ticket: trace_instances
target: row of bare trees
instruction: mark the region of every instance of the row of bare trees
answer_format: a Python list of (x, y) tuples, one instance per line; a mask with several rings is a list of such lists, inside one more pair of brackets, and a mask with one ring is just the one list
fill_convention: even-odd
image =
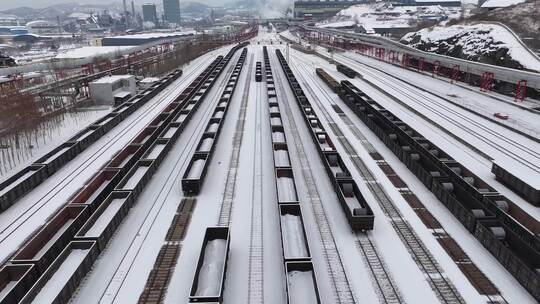
[[(52, 138), (65, 132), (66, 124), (80, 125), (76, 128), (82, 128), (82, 124), (87, 124), (89, 112), (81, 111), (56, 111), (52, 115), (49, 108), (59, 109), (63, 105), (73, 105), (68, 92), (77, 92), (80, 98), (86, 90), (85, 83), (73, 82), (73, 85), (62, 86), (60, 90), (54, 93), (64, 93), (51, 97), (35, 96), (23, 93), (19, 89), (15, 89), (6, 94), (0, 95), (0, 173), (7, 173), (28, 160), (35, 157), (39, 148), (49, 144)], [(143, 55), (136, 62), (119, 69), (115, 70), (115, 74), (119, 74), (131, 72), (139, 76), (149, 77), (160, 76), (182, 66), (197, 57), (215, 47), (212, 43), (196, 42), (189, 42), (176, 45), (173, 51), (166, 53), (161, 56), (155, 56), (150, 60), (151, 56)], [(60, 80), (57, 74), (53, 73), (56, 81)]]

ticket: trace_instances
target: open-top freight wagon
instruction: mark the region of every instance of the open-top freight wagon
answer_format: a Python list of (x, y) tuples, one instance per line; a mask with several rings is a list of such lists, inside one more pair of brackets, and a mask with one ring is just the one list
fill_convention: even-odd
[(345, 166), (338, 153), (333, 142), (329, 135), (325, 130), (303, 90), (281, 52), (276, 50), (277, 57), (284, 71), (292, 90), (296, 100), (302, 112), (305, 122), (309, 128), (310, 134), (319, 154), (320, 158), (326, 169), (329, 178), (333, 185), (343, 211), (352, 229), (356, 231), (369, 230), (373, 229), (374, 215), (372, 210), (359, 189), (356, 183), (349, 175), (349, 171)]
[(540, 226), (537, 220), (529, 216), (515, 204), (497, 192), (484, 181), (449, 156), (441, 149), (426, 139), (418, 132), (395, 116), (348, 81), (342, 81), (340, 96), (353, 111), (398, 157), (440, 200), (456, 217), (536, 299), (540, 301), (540, 274), (538, 270), (540, 266), (540, 240), (538, 236), (540, 232)]

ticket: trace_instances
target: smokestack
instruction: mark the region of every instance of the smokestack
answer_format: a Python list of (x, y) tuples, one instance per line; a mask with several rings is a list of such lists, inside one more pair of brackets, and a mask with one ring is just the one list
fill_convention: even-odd
[(126, 15), (127, 11), (127, 9), (126, 0), (123, 0), (123, 7), (124, 15)]
[(131, 1), (132, 16), (134, 19), (135, 15), (135, 8), (134, 1)]

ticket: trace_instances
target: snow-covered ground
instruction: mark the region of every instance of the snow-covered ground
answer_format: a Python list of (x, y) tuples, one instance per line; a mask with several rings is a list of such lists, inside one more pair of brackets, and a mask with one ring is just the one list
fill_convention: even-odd
[(4, 148), (6, 155), (12, 153), (6, 150), (14, 149), (13, 154), (17, 156), (10, 160), (5, 158), (1, 161), (5, 162), (0, 166), (0, 182), (4, 181), (54, 148), (73, 136), (78, 132), (90, 124), (109, 113), (111, 109), (107, 107), (93, 107), (85, 109), (75, 109), (68, 112), (59, 114), (48, 121), (43, 123), (34, 130), (19, 134), (18, 146), (13, 140), (8, 139), (11, 137), (0, 138), (0, 142), (14, 146), (9, 148)]
[[(255, 82), (253, 75), (248, 78), (248, 71), (255, 70), (255, 61), (262, 61), (262, 44), (268, 44), (279, 104), (309, 247), (322, 303), (336, 303), (336, 279), (350, 288), (357, 303), (379, 303), (381, 297), (358, 243), (361, 236), (372, 241), (392, 279), (407, 303), (434, 303), (439, 302), (425, 275), (415, 261), (357, 170), (329, 125), (331, 120), (343, 133), (359, 158), (363, 161), (440, 266), (444, 275), (454, 284), (467, 303), (481, 303), (487, 301), (474, 288), (445, 251), (371, 157), (353, 128), (360, 131), (397, 172), (475, 263), (498, 288), (508, 303), (535, 303), (528, 293), (422, 184), (313, 72), (316, 67), (323, 67), (339, 81), (345, 78), (323, 59), (290, 49), (290, 65), (318, 115), (375, 214), (375, 229), (364, 234), (352, 232), (338, 201), (296, 102), (275, 54), (276, 49), (286, 50), (284, 45), (276, 45), (277, 35), (262, 31), (248, 48), (248, 56), (223, 124), (214, 155), (183, 240), (179, 257), (166, 294), (165, 303), (187, 303), (206, 227), (217, 225), (226, 188), (238, 119), (245, 124), (239, 150), (239, 160), (230, 220), (230, 246), (223, 303), (256, 303), (255, 299), (274, 304), (286, 304), (286, 277), (290, 279), (289, 287), (293, 298), (314, 295), (309, 293), (311, 272), (293, 272), (285, 273), (271, 140), (272, 135), (265, 82)], [(223, 90), (234, 63), (240, 57), (237, 53), (211, 90), (134, 205), (71, 299), (71, 303), (136, 303), (144, 288), (170, 224), (183, 197), (181, 180)], [(127, 143), (197, 75), (216, 54), (225, 53), (227, 49), (221, 49), (197, 59), (186, 68), (183, 76), (98, 142), (0, 216), (0, 260), (6, 258), (49, 216), (116, 152)], [(384, 73), (366, 67), (383, 65), (393, 76), (433, 87), (433, 93), (453, 92), (461, 99), (498, 106), (496, 100), (430, 77), (394, 70), (399, 68), (350, 53), (335, 57), (358, 70), (370, 70), (364, 77), (412, 104), (425, 97), (440, 111), (458, 112), (467, 117), (474, 114), (456, 109), (442, 109), (442, 102), (410, 86), (409, 96), (378, 79), (383, 78), (389, 82)], [(499, 190), (521, 205), (525, 203), (492, 179), (483, 159), (454, 139), (398, 104), (363, 80), (356, 79), (352, 82), (425, 135)], [(333, 251), (339, 256), (344, 268), (344, 274), (334, 273), (328, 262), (336, 256), (328, 257)], [(339, 105), (353, 125), (347, 124), (331, 105)], [(482, 120), (482, 124), (508, 136), (509, 129), (502, 130)], [(331, 249), (322, 238), (329, 235), (336, 241)], [(297, 231), (302, 228), (294, 221), (284, 228)], [(441, 121), (427, 108), (416, 106), (419, 110)], [(537, 208), (529, 207), (526, 211), (540, 219)], [(460, 136), (467, 135), (448, 124), (447, 128)], [(247, 112), (245, 118), (239, 117), (243, 106)], [(469, 140), (484, 149), (485, 143)], [(286, 239), (287, 244), (296, 243), (296, 239)], [(514, 140), (522, 142), (522, 138), (513, 135)], [(207, 285), (215, 293), (215, 285)], [(295, 248), (304, 252), (307, 248)]]
[(134, 46), (86, 46), (58, 53), (55, 58), (58, 59), (81, 59), (91, 57), (105, 56), (110, 55), (123, 54), (127, 51), (134, 48)]
[(381, 28), (387, 29), (390, 28), (412, 28), (418, 23), (424, 21), (440, 21), (449, 18), (454, 18), (459, 16), (461, 8), (443, 7), (438, 5), (416, 6), (393, 6), (392, 4), (380, 2), (381, 3), (361, 4), (352, 6), (342, 10), (336, 14), (336, 16), (326, 21), (316, 24), (320, 27), (328, 27), (335, 28), (357, 26), (361, 27), (368, 33), (374, 33), (374, 29)]

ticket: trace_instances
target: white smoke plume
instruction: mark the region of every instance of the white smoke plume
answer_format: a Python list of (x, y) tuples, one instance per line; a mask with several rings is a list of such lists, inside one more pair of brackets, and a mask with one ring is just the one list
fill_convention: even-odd
[(257, 4), (260, 17), (263, 18), (278, 18), (283, 17), (292, 16), (293, 0), (259, 0)]

